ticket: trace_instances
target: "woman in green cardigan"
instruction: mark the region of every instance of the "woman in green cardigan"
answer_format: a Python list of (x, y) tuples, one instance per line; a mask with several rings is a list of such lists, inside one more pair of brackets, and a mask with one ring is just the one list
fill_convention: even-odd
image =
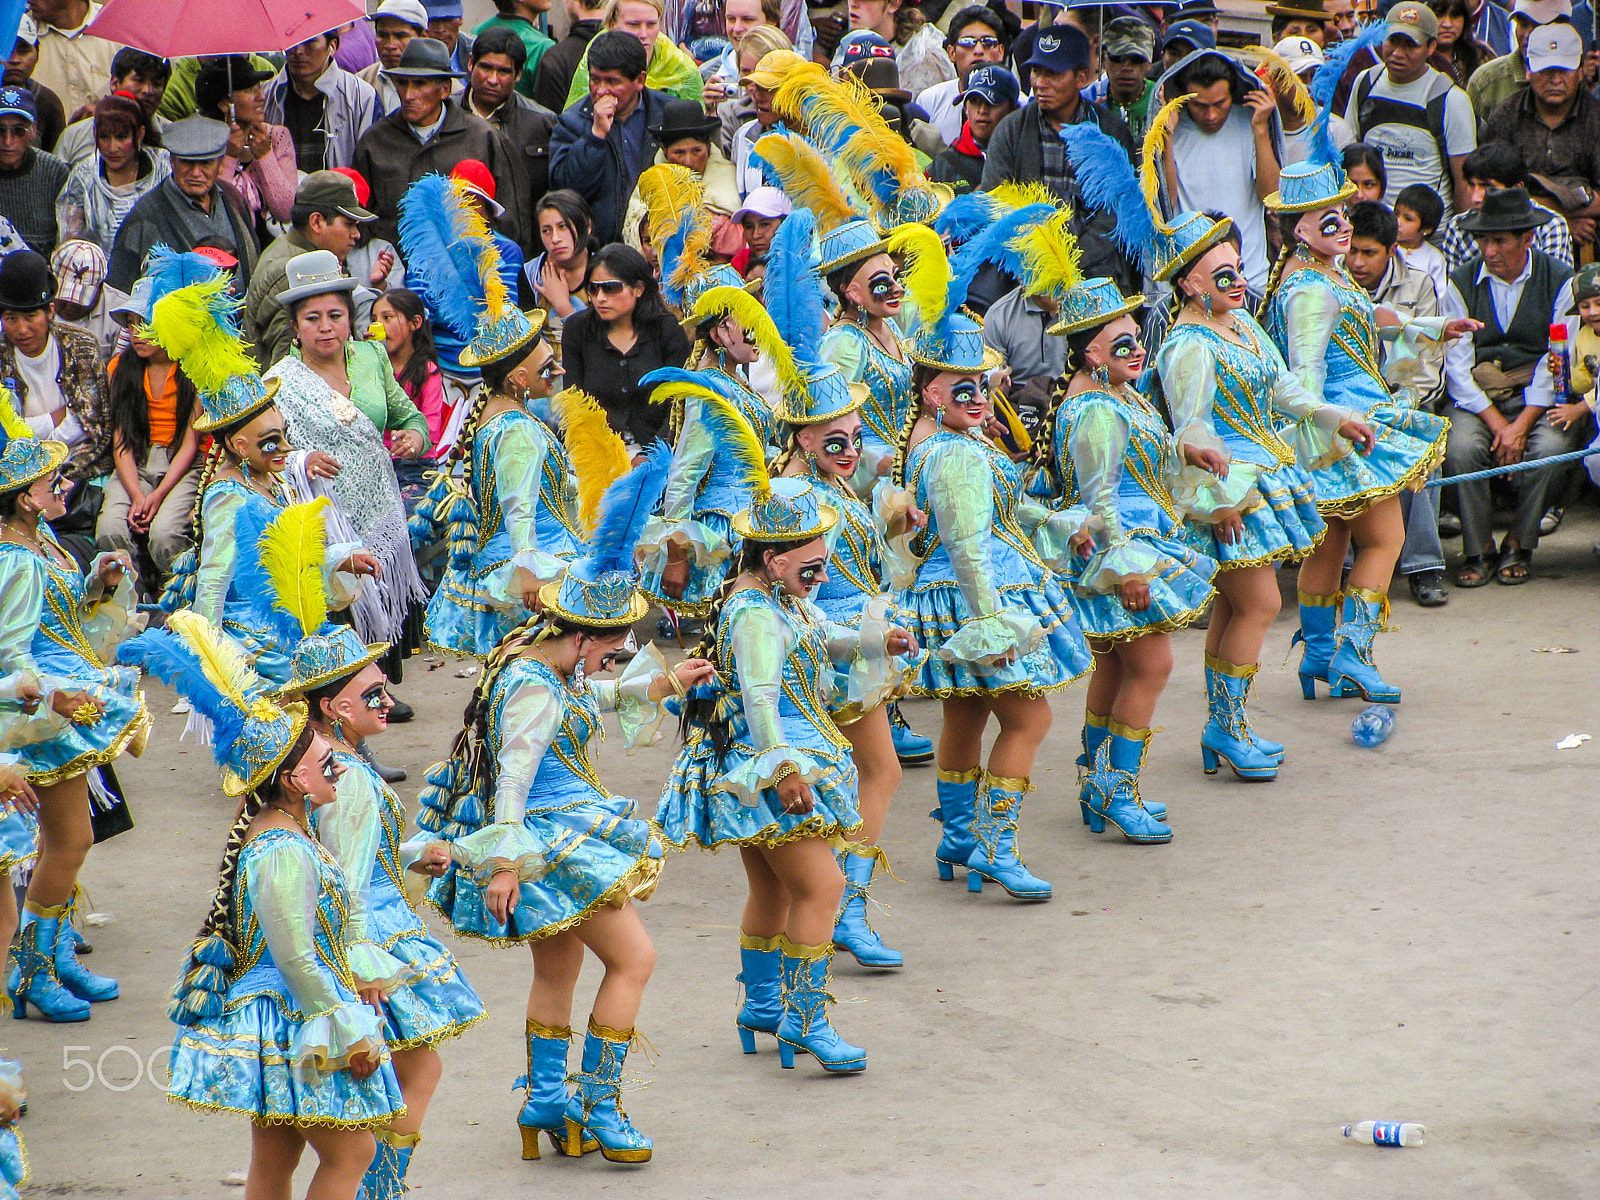
[(290, 315), (295, 334), (294, 348), (264, 376), (281, 382), (275, 399), (294, 447), (330, 454), (339, 467), (331, 479), (305, 479), (309, 493), (330, 497), (328, 537), (343, 535), (364, 545), (379, 560), (381, 574), (365, 585), (349, 612), (364, 643), (390, 642), (393, 648), (382, 664), (392, 680), (401, 678), (400, 660), (421, 645), (421, 624), (428, 593), (419, 574), (408, 539), (405, 508), (390, 456), (416, 460), (430, 449), (426, 420), (396, 380), (383, 342), (352, 338), (353, 295), (359, 283), (343, 274), (335, 255), (324, 250), (299, 255), (287, 262), (286, 289), (276, 297)]

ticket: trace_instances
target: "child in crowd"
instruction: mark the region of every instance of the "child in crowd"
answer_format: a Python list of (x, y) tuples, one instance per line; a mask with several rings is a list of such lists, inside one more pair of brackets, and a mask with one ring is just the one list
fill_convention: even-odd
[[(1590, 264), (1581, 268), (1572, 280), (1573, 297), (1577, 310), (1577, 317), (1566, 317), (1570, 379), (1569, 393), (1548, 410), (1547, 420), (1561, 428), (1571, 428), (1587, 422), (1595, 411), (1598, 394), (1596, 384), (1600, 377), (1600, 264)], [(1600, 485), (1600, 455), (1583, 460), (1592, 481)], [(1545, 366), (1547, 370), (1557, 366), (1552, 355)], [(1600, 449), (1600, 437), (1588, 449)]]
[(409, 511), (426, 491), (425, 474), (435, 468), (435, 461), (445, 454), (455, 442), (460, 422), (452, 419), (460, 405), (452, 406), (446, 401), (432, 331), (423, 299), (411, 290), (400, 288), (390, 290), (373, 303), (370, 336), (383, 340), (395, 378), (427, 421), (432, 451), (416, 460), (394, 459), (395, 472)]
[(1356, 142), (1345, 147), (1342, 152), (1343, 164), (1347, 177), (1358, 188), (1356, 200), (1381, 202), (1387, 190), (1387, 175), (1381, 151), (1367, 143)]
[(1427, 272), (1432, 279), (1438, 295), (1445, 296), (1448, 288), (1448, 270), (1444, 254), (1428, 241), (1436, 232), (1444, 214), (1443, 200), (1434, 190), (1423, 184), (1415, 184), (1402, 189), (1395, 199), (1394, 210), (1397, 221), (1400, 255), (1408, 265)]

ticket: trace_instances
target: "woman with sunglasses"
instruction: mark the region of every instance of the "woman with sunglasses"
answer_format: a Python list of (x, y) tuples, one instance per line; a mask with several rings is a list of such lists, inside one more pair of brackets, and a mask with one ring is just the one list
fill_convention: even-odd
[[(48, 523), (65, 515), (67, 486), (59, 473), (69, 451), (63, 443), (38, 441), (18, 414), (15, 396), (0, 388), (0, 588), (8, 600), (0, 626), (0, 676), (31, 675), (24, 703), (40, 704), (42, 689), (60, 732), (20, 748), (31, 796), (13, 786), (0, 800), (9, 808), (36, 808), (38, 850), (27, 889), (16, 959), (5, 986), (18, 1020), (32, 1010), (51, 1022), (88, 1021), (92, 1004), (117, 998), (117, 981), (90, 973), (79, 961), (71, 922), (78, 899), (78, 876), (93, 841), (88, 773), (127, 752), (141, 754), (151, 725), (137, 671), (109, 665), (120, 642), (139, 629), (131, 563), (125, 550), (99, 554), (85, 573), (56, 539)], [(27, 833), (13, 823), (14, 813), (7, 820), (8, 832)], [(20, 849), (10, 866), (27, 861)]]
[[(653, 1143), (632, 1125), (620, 1104), (621, 1077), (656, 954), (633, 901), (650, 897), (663, 866), (662, 844), (648, 822), (634, 817), (634, 801), (608, 793), (594, 771), (591, 743), (602, 736), (601, 713), (617, 712), (628, 748), (653, 741), (666, 712), (662, 702), (710, 679), (710, 663), (692, 657), (669, 671), (653, 646), (635, 655), (619, 681), (597, 682), (633, 644), (630, 627), (649, 610), (633, 572), (634, 544), (664, 482), (667, 455), (662, 447), (608, 490), (586, 552), (540, 593), (540, 614), (503, 641), (486, 663), (448, 760), (431, 769), (418, 824), (451, 839), (454, 861), (430, 890), (429, 899), (462, 937), (531, 948), (533, 969), (526, 1013), (527, 1072), (513, 1085), (527, 1090), (517, 1120), (524, 1159), (538, 1159), (541, 1132), (565, 1155), (578, 1156), (598, 1148), (609, 1162), (648, 1162)], [(606, 969), (591, 1010), (575, 1090), (569, 1092), (568, 1056), (574, 995), (587, 949)]]
[[(1388, 587), (1405, 538), (1399, 493), (1420, 487), (1444, 457), (1448, 420), (1417, 408), (1411, 389), (1393, 396), (1379, 365), (1380, 341), (1402, 341), (1390, 358), (1416, 358), (1423, 337), (1438, 343), (1481, 326), (1472, 320), (1440, 317), (1404, 320), (1387, 308), (1375, 308), (1367, 291), (1351, 278), (1340, 261), (1352, 239), (1344, 205), (1357, 191), (1338, 165), (1315, 156), (1284, 171), (1279, 189), (1266, 202), (1277, 214), (1284, 247), (1268, 289), (1264, 324), (1307, 393), (1364, 421), (1373, 431), (1354, 454), (1350, 444), (1303, 420), (1289, 429), (1299, 464), (1311, 473), (1319, 511), (1328, 524), (1328, 535), (1300, 567), (1298, 640), (1306, 646), (1298, 670), (1304, 697), (1314, 700), (1318, 681), (1328, 684), (1332, 698), (1360, 695), (1366, 702), (1400, 703), (1401, 690), (1381, 678), (1374, 661), (1374, 636), (1386, 627)], [(1356, 555), (1346, 580), (1342, 573), (1353, 542)]]
[[(241, 803), (228, 835), (217, 884), (166, 1011), (179, 1028), (170, 1059), (169, 1099), (198, 1111), (246, 1116), (252, 1122), (247, 1194), (286, 1197), (307, 1144), (318, 1159), (308, 1196), (354, 1198), (374, 1157), (374, 1134), (408, 1115), (384, 1035), (384, 1018), (363, 1000), (345, 955), (350, 885), (335, 859), (310, 831), (320, 809), (341, 804), (338, 785), (345, 768), (326, 739), (307, 724), (306, 708), (300, 702), (280, 707), (232, 640), (193, 612), (181, 612), (124, 647), (124, 660), (140, 664), (170, 684), (212, 723), (223, 794)], [(382, 1190), (367, 1195), (398, 1196), (400, 1191)]]

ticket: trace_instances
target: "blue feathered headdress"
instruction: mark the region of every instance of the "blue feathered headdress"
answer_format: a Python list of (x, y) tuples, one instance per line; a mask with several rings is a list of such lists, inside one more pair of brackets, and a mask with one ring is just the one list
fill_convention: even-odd
[(1085, 207), (1111, 212), (1116, 219), (1111, 235), (1129, 256), (1138, 259), (1145, 257), (1159, 236), (1156, 219), (1143, 194), (1133, 165), (1126, 149), (1092, 122), (1065, 125), (1061, 134)]
[(1308, 143), (1308, 158), (1318, 163), (1342, 165), (1342, 154), (1333, 141), (1329, 128), (1335, 94), (1339, 84), (1355, 55), (1363, 49), (1373, 50), (1384, 41), (1388, 26), (1381, 21), (1367, 27), (1355, 38), (1340, 42), (1327, 55), (1325, 62), (1314, 74), (1308, 88), (1312, 100), (1317, 106), (1318, 114), (1311, 127)]
[(482, 246), (473, 240), (475, 215), (446, 176), (433, 172), (411, 185), (400, 201), (399, 237), (410, 286), (426, 300), (432, 319), (443, 322), (458, 338), (469, 339), (473, 334), (485, 293), (479, 261)]

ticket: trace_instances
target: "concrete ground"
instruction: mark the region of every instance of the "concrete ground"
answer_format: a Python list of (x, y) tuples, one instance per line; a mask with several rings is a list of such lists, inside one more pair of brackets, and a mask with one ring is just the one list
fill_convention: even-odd
[[(1599, 733), (1596, 518), (1585, 510), (1540, 549), (1530, 585), (1456, 593), (1444, 610), (1418, 610), (1401, 583), (1379, 662), (1406, 690), (1392, 741), (1371, 752), (1348, 738), (1359, 702), (1304, 702), (1284, 657), (1295, 622), (1287, 608), (1270, 638), (1253, 712), (1260, 730), (1289, 746), (1279, 781), (1252, 785), (1199, 772), (1202, 634), (1183, 633), (1143, 791), (1171, 805), (1172, 844), (1144, 849), (1082, 827), (1073, 798), (1081, 689), (1062, 694), (1021, 827), (1029, 865), (1056, 885), (1054, 902), (1032, 906), (938, 882), (933, 870), (932, 768), (908, 770), (885, 836), (898, 875), (876, 892), (893, 911), (876, 922), (909, 965), (895, 974), (838, 966), (836, 1025), (872, 1055), (864, 1076), (828, 1079), (810, 1062), (783, 1073), (770, 1040), (747, 1059), (734, 1038), (736, 927), (743, 889), (736, 856), (676, 855), (645, 915), (660, 955), (640, 1023), (659, 1055), (625, 1105), (657, 1146), (652, 1164), (627, 1169), (600, 1160), (521, 1162), (513, 1126), (528, 955), (455, 944), (493, 1015), (452, 1045), (411, 1182), (421, 1200), (497, 1195), (686, 1197), (920, 1197), (1539, 1198), (1600, 1196), (1596, 992), (1596, 765), (1600, 741), (1558, 752), (1567, 733)], [(120, 978), (123, 996), (82, 1025), (11, 1024), (5, 1052), (25, 1060), (33, 1099), (24, 1127), (39, 1195), (236, 1198), (222, 1179), (247, 1165), (247, 1125), (167, 1106), (156, 1081), (172, 1032), (161, 1007), (208, 898), (228, 816), (207, 752), (179, 742), (168, 691), (150, 688), (159, 728), (144, 759), (120, 766), (139, 826), (94, 851), (84, 880), (110, 923), (94, 932), (93, 968)], [(411, 769), (410, 800), (428, 763), (445, 749), (470, 685), (453, 662), (399, 686), (420, 716), (386, 737), (382, 755)], [(597, 756), (612, 789), (652, 801), (669, 767), (670, 744), (625, 758), (615, 737)], [(1382, 1149), (1341, 1139), (1338, 1126), (1368, 1118), (1425, 1122), (1429, 1141), (1419, 1149)], [(936, 704), (906, 706), (915, 728), (937, 734)], [(576, 1011), (583, 1013), (596, 980), (586, 972)]]

